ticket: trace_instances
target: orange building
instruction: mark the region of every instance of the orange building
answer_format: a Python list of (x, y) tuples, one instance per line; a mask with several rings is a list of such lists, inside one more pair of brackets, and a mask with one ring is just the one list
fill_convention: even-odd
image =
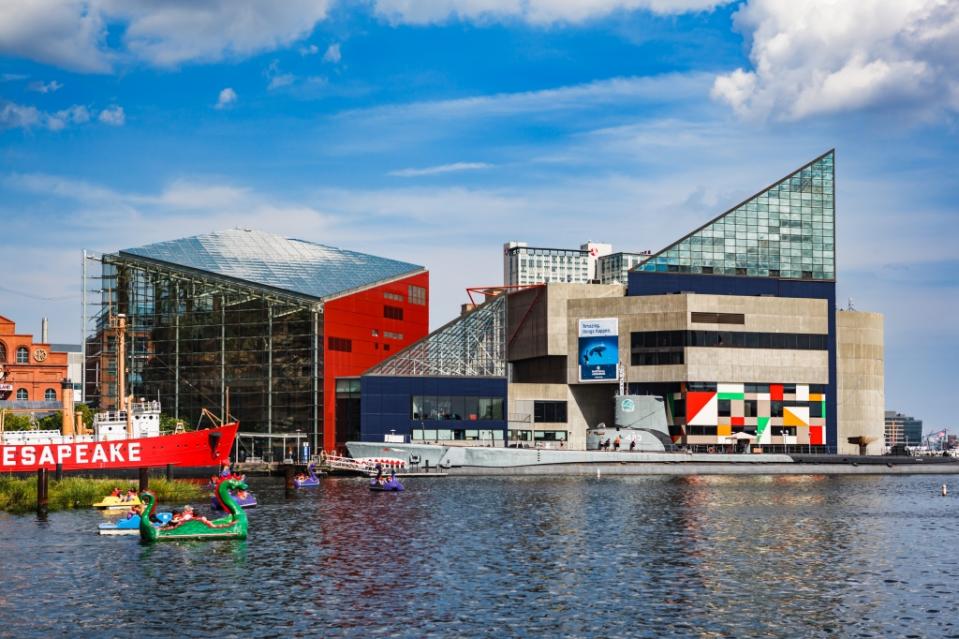
[(31, 334), (17, 334), (15, 323), (0, 315), (0, 401), (61, 401), (61, 382), (68, 377), (68, 355), (64, 352), (53, 352), (49, 344), (34, 342)]

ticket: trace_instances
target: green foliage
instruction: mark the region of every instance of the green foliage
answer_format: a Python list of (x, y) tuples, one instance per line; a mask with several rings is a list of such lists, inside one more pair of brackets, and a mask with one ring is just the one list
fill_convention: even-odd
[(75, 412), (83, 416), (83, 421), (84, 425), (88, 428), (92, 428), (94, 415), (95, 414), (92, 408), (86, 404), (78, 404), (75, 408)]
[[(53, 511), (80, 508), (89, 508), (117, 487), (123, 490), (130, 488), (137, 489), (136, 483), (128, 480), (98, 479), (79, 477), (68, 477), (61, 481), (49, 481), (48, 510)], [(33, 511), (36, 506), (36, 477), (21, 479), (8, 475), (0, 475), (0, 510), (20, 514)], [(150, 490), (157, 494), (157, 502), (187, 502), (194, 501), (202, 497), (204, 492), (199, 484), (180, 480), (168, 481), (164, 478), (150, 477)]]
[(60, 430), (62, 426), (62, 411), (57, 411), (55, 414), (49, 415), (38, 420), (38, 429), (43, 430)]
[(176, 428), (177, 424), (182, 424), (184, 432), (194, 430), (190, 424), (188, 424), (182, 420), (179, 420), (169, 415), (161, 414), (160, 419), (160, 425), (161, 431), (168, 432), (166, 431), (173, 432)]
[(30, 416), (22, 414), (15, 414), (7, 412), (4, 416), (4, 430), (15, 431), (29, 430), (34, 427)]

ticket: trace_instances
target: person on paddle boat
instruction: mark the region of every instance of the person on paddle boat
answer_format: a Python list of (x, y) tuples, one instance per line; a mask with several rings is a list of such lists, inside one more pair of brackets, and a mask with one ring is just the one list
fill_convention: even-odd
[(375, 480), (378, 485), (383, 485), (386, 483), (386, 479), (383, 473), (383, 468), (382, 464), (377, 463), (375, 467), (377, 471), (377, 474)]
[(137, 501), (137, 495), (136, 491), (131, 487), (121, 498), (121, 502), (132, 502)]
[(248, 498), (249, 497), (249, 493), (247, 490), (243, 489), (238, 489), (236, 494), (236, 498), (239, 500), (244, 500)]
[(120, 488), (119, 487), (115, 487), (111, 492), (110, 497), (120, 498), (122, 494), (122, 492)]
[(230, 466), (229, 464), (223, 464), (219, 474), (220, 477), (227, 477), (231, 475), (231, 471)]
[(191, 505), (186, 505), (181, 512), (175, 512), (172, 519), (173, 522), (179, 523), (191, 520), (195, 518), (193, 509)]
[(134, 504), (127, 513), (125, 517), (126, 519), (130, 519), (135, 516), (141, 516), (143, 507), (139, 504)]

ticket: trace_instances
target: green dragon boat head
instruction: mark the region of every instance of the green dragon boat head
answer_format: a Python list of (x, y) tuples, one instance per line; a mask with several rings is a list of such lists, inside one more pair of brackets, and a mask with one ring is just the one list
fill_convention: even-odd
[[(230, 494), (230, 490), (245, 490), (249, 488), (243, 480), (235, 476), (229, 476), (218, 479), (214, 490), (229, 514), (222, 518), (210, 520), (205, 517), (176, 518), (168, 524), (160, 527), (155, 526), (147, 517), (141, 517), (140, 528), (141, 541), (147, 542), (185, 540), (246, 539), (248, 531), (247, 515)], [(152, 513), (156, 497), (148, 491), (140, 495), (141, 501), (146, 504), (145, 512)]]

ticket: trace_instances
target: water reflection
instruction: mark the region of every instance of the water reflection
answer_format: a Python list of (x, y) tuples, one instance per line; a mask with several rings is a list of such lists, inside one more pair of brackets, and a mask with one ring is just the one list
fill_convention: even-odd
[(249, 512), (251, 536), (246, 542), (184, 542), (142, 547), (135, 538), (102, 538), (92, 534), (101, 519), (97, 512), (55, 513), (42, 526), (31, 518), (0, 515), (0, 554), (4, 558), (0, 594), (1, 635), (40, 636), (65, 633), (75, 636), (129, 635), (154, 636), (216, 634), (226, 636), (500, 636), (655, 637), (667, 635), (707, 637), (884, 636), (959, 636), (953, 624), (959, 569), (951, 559), (959, 502), (931, 490), (943, 482), (930, 477), (774, 477), (461, 478), (409, 480), (405, 494), (371, 493), (363, 480), (324, 478), (321, 486), (285, 500), (282, 481), (252, 480), (262, 506)]

